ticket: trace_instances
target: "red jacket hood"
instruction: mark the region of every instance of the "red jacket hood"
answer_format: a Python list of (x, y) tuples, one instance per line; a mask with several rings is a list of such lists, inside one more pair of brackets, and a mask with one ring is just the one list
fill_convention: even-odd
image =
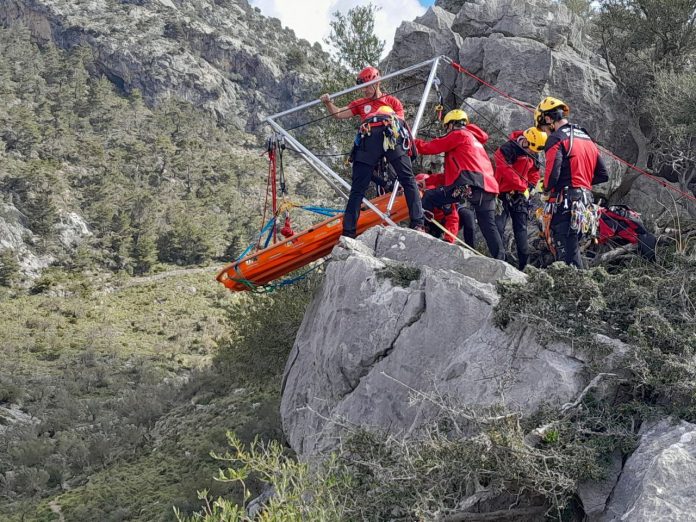
[(515, 130), (517, 131), (513, 131), (509, 136), (509, 139), (512, 141), (516, 141), (518, 137), (522, 136), (524, 131), (520, 130)]
[(464, 128), (472, 134), (473, 134), (476, 139), (482, 144), (484, 144), (488, 141), (489, 135), (475, 124), (467, 124)]

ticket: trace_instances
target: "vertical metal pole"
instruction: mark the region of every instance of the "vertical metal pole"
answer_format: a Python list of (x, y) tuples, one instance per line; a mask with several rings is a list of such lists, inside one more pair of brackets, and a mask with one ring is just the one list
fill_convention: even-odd
[[(434, 61), (431, 69), (417, 113), (411, 130), (413, 139), (416, 138), (418, 130), (432, 85), (436, 75), (440, 57), (438, 56)], [(385, 212), (389, 215), (394, 204), (399, 186), (398, 179), (395, 183), (387, 208)]]
[[(348, 183), (320, 160), (297, 140), (278, 124), (269, 117), (265, 120), (278, 132), (283, 135), (288, 142), (292, 144), (292, 146), (300, 151), (306, 156), (314, 161), (316, 166), (321, 166), (325, 173), (333, 178), (339, 184), (350, 191), (351, 187), (349, 183)], [(396, 223), (383, 213), (367, 199), (363, 198), (362, 202), (369, 208), (378, 215), (386, 222), (392, 226), (396, 226)]]

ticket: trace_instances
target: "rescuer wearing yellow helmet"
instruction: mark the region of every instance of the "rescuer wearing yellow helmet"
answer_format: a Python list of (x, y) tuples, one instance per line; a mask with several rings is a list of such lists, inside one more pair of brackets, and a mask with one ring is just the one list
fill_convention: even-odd
[(549, 194), (549, 207), (553, 213), (550, 225), (557, 259), (581, 268), (582, 264), (578, 246), (579, 240), (589, 221), (597, 219), (591, 189), (593, 184), (604, 182), (608, 180), (607, 170), (597, 147), (586, 130), (567, 121), (571, 108), (562, 100), (552, 97), (546, 97), (538, 105), (535, 112), (535, 125), (541, 129), (549, 129), (550, 133), (545, 145), (545, 153), (546, 165), (543, 185)]
[(519, 269), (523, 270), (527, 263), (529, 252), (527, 228), (528, 223), (529, 201), (530, 189), (534, 188), (540, 178), (537, 154), (544, 146), (547, 138), (547, 134), (533, 127), (523, 131), (519, 130), (513, 131), (509, 136), (509, 140), (494, 152), (495, 177), (499, 185), (499, 198), (502, 204), (502, 213), (496, 216), (496, 223), (501, 238), (503, 237), (508, 218), (511, 218), (517, 252)]
[(492, 165), (483, 145), (488, 141), (488, 134), (474, 124), (470, 124), (467, 113), (459, 108), (448, 112), (442, 121), (447, 133), (442, 137), (427, 141), (419, 139), (414, 140), (419, 154), (430, 155), (444, 153), (444, 186), (427, 191), (423, 197), (423, 209), (431, 212), (448, 204), (467, 202), (473, 208), (481, 230), (492, 256), (498, 259), (504, 259), (504, 251), (501, 239), (495, 224), (495, 203), (498, 190), (498, 184), (494, 177)]

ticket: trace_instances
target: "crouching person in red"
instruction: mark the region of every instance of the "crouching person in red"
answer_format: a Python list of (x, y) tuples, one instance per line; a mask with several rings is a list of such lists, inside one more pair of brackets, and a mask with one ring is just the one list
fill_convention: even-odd
[(500, 236), (504, 238), (504, 232), (508, 219), (511, 219), (518, 257), (518, 264), (520, 271), (525, 268), (529, 255), (528, 237), (527, 233), (530, 191), (534, 188), (540, 177), (537, 153), (543, 150), (547, 138), (547, 134), (533, 127), (522, 131), (514, 131), (509, 135), (509, 140), (496, 150), (494, 155), (495, 169), (495, 177), (499, 185), (499, 198), (502, 204), (502, 213), (496, 217), (496, 222)]
[[(440, 237), (444, 235), (443, 240), (450, 243), (455, 243), (459, 228), (459, 217), (456, 204), (448, 204), (441, 208), (439, 207), (434, 209), (432, 219), (440, 223), (449, 234), (443, 232), (439, 227), (430, 224), (426, 226), (427, 231), (432, 235), (436, 237)], [(416, 175), (416, 181), (421, 189), (428, 191), (445, 185), (445, 177), (442, 172), (437, 174), (420, 174)]]
[(468, 202), (473, 208), (480, 228), (492, 257), (503, 260), (505, 255), (500, 235), (495, 222), (495, 209), (498, 184), (495, 179), (492, 165), (483, 145), (488, 139), (488, 134), (475, 125), (469, 124), (468, 115), (462, 110), (456, 109), (447, 113), (443, 120), (443, 124), (448, 134), (428, 142), (419, 139), (414, 140), (419, 154), (427, 155), (445, 153), (444, 168), (445, 186), (430, 190), (424, 194), (422, 202), (423, 209), (432, 212), (436, 208), (459, 202)]

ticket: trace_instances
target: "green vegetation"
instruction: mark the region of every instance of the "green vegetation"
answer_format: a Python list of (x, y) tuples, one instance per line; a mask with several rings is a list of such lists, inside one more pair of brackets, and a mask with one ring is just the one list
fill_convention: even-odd
[(692, 257), (674, 254), (662, 264), (645, 264), (637, 259), (631, 267), (610, 274), (603, 268), (581, 271), (555, 264), (545, 271), (531, 270), (529, 282), (523, 287), (506, 284), (500, 286), (501, 297), (496, 317), (501, 328), (517, 318), (540, 326), (547, 340), (564, 340), (590, 353), (607, 348), (595, 337), (599, 334), (628, 343), (632, 351), (626, 363), (631, 375), (629, 401), (638, 409), (652, 408), (696, 422), (696, 365), (693, 358), (696, 352), (696, 263)]
[(406, 264), (396, 263), (390, 263), (377, 272), (377, 276), (382, 279), (388, 279), (395, 285), (407, 288), (412, 281), (417, 281), (421, 275), (421, 271), (418, 267), (414, 267)]
[[(60, 265), (74, 269), (74, 263), (142, 275), (155, 269), (157, 261), (184, 265), (203, 263), (217, 257), (239, 253), (239, 237), (251, 238), (260, 221), (266, 163), (259, 153), (257, 139), (215, 120), (212, 116), (174, 98), (156, 108), (148, 108), (137, 90), (125, 98), (105, 77), (94, 74), (97, 67), (88, 48), (77, 48), (68, 53), (49, 45), (39, 48), (21, 25), (0, 30), (0, 89), (4, 96), (0, 112), (0, 156), (3, 166), (0, 176), (0, 192), (28, 218), (28, 226), (41, 240), (37, 248), (58, 257)], [(60, 245), (54, 233), (62, 211), (77, 209), (94, 235), (80, 255)], [(235, 252), (227, 249), (234, 242)]]
[[(0, 301), (0, 328), (6, 333), (0, 377), (0, 511), (11, 520), (52, 520), (50, 503), (58, 505), (65, 520), (173, 520), (172, 505), (184, 513), (199, 509), (198, 488), (241, 501), (241, 487), (213, 480), (218, 465), (208, 452), (223, 452), (226, 445), (225, 431), (233, 430), (246, 444), (258, 436), (264, 441), (281, 439), (278, 411), (280, 378), (289, 350), (316, 282), (308, 280), (267, 295), (233, 295), (212, 280), (213, 271), (191, 270), (136, 279), (103, 276), (98, 283), (66, 277), (51, 287), (54, 294), (23, 295)], [(26, 419), (15, 423), (9, 407), (18, 403)], [(260, 491), (254, 480), (248, 486)]]
[[(247, 446), (228, 433), (231, 451), (218, 457), (222, 469), (217, 480), (243, 487), (251, 478), (270, 483), (277, 495), (266, 500), (261, 520), (431, 520), (451, 516), (454, 521), (461, 502), (472, 498), (492, 510), (513, 507), (511, 513), (553, 520), (576, 520), (574, 498), (579, 482), (602, 480), (612, 459), (635, 449), (637, 429), (644, 420), (665, 414), (696, 422), (696, 308), (696, 265), (692, 256), (672, 250), (660, 264), (648, 264), (637, 258), (628, 266), (582, 271), (556, 263), (546, 271), (530, 269), (527, 284), (507, 283), (499, 285), (500, 300), (494, 318), (502, 329), (515, 320), (536, 325), (544, 342), (565, 341), (584, 351), (591, 361), (590, 371), (606, 371), (597, 365), (610, 351), (602, 335), (625, 342), (629, 351), (616, 393), (609, 397), (597, 393), (598, 388), (589, 388), (579, 401), (560, 408), (544, 407), (527, 419), (502, 407), (474, 408), (460, 404), (455, 398), (434, 393), (414, 395), (413, 400), (439, 406), (440, 416), (409, 439), (357, 429), (348, 434), (335, 454), (321, 464), (308, 465), (295, 460), (278, 445), (255, 442)], [(181, 515), (179, 519), (211, 522), (251, 520), (239, 504), (203, 490), (204, 510), (191, 519)], [(394, 274), (385, 269), (384, 277), (394, 278)], [(522, 491), (526, 500), (518, 505)]]
[(375, 35), (375, 14), (380, 8), (371, 3), (361, 6), (357, 6), (348, 10), (346, 14), (336, 11), (332, 14), (333, 18), (330, 22), (331, 32), (325, 43), (335, 48), (334, 58), (351, 72), (354, 73), (367, 66), (377, 66), (386, 43)]
[[(628, 128), (638, 147), (637, 165), (643, 167), (650, 166), (653, 171), (678, 183), (683, 190), (694, 192), (693, 182), (696, 178), (695, 156), (691, 145), (695, 134), (693, 119), (688, 116), (694, 104), (693, 86), (696, 81), (693, 65), (696, 54), (696, 32), (694, 28), (694, 15), (696, 4), (695, 0), (600, 0), (596, 14), (592, 18), (594, 35), (611, 75), (623, 96), (622, 103), (629, 108), (630, 120)], [(640, 174), (632, 173), (625, 177), (617, 195), (625, 194)], [(692, 217), (696, 215), (693, 205), (686, 205)]]

